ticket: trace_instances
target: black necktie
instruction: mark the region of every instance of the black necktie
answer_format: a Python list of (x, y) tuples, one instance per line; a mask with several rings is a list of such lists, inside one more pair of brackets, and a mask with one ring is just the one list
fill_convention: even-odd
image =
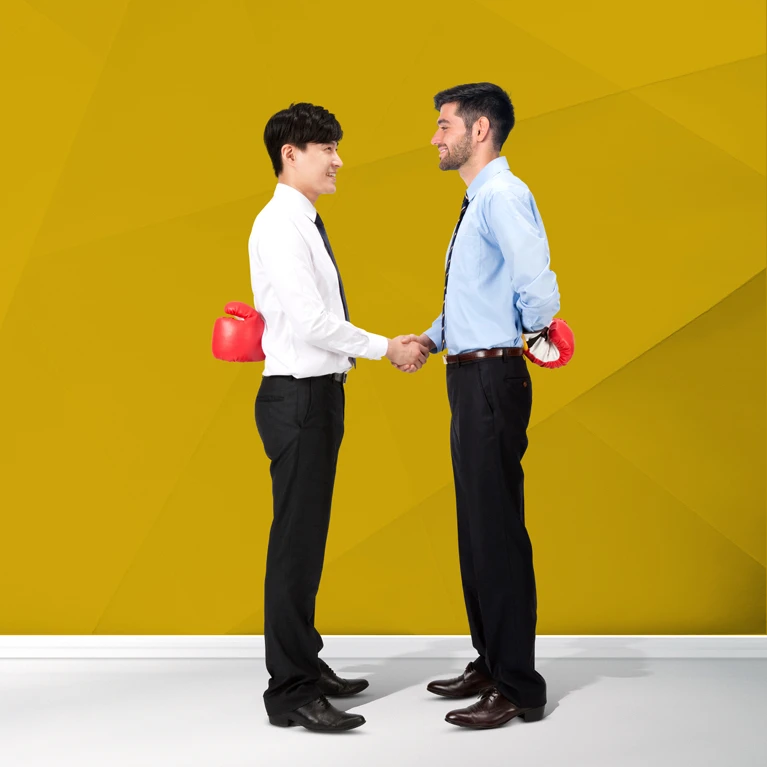
[[(338, 277), (339, 287), (346, 321), (349, 321), (349, 315), (348, 306), (342, 281), (340, 274), (327, 234), (326, 230), (319, 213), (317, 213), (315, 222), (323, 241), (327, 251), (336, 270)], [(352, 366), (356, 368), (356, 361), (354, 357), (349, 357)]]
[(440, 350), (444, 350), (446, 346), (445, 321), (445, 308), (449, 274), (453, 248), (456, 236), (469, 203), (468, 194), (466, 194), (463, 200), (458, 221), (450, 244), (447, 259), (445, 281), (445, 285), (443, 297), (442, 319), (441, 345)]

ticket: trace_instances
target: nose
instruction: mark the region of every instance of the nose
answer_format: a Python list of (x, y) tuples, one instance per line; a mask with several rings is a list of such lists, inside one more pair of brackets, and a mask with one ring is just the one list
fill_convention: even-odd
[(333, 161), (333, 165), (338, 168), (339, 168), (343, 167), (343, 163), (338, 153), (335, 153), (334, 156)]
[(433, 136), (430, 142), (431, 144), (435, 146), (439, 145), (439, 140), (438, 135), (439, 137), (439, 131), (437, 131)]

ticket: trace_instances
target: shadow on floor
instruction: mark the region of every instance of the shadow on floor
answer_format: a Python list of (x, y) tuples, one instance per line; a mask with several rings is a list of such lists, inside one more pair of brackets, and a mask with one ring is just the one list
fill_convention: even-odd
[[(447, 678), (461, 674), (469, 660), (462, 658), (439, 657), (454, 647), (454, 641), (437, 639), (418, 656), (411, 655), (382, 659), (338, 660), (333, 668), (341, 676), (347, 674), (352, 677), (365, 676), (370, 682), (370, 688), (354, 698), (334, 698), (333, 705), (344, 710), (355, 709), (414, 686), (422, 688), (424, 705), (448, 705), (446, 710), (472, 704), (473, 699), (456, 700), (437, 697), (426, 690), (426, 684), (433, 679)], [(635, 657), (609, 658), (592, 658), (584, 651), (577, 651), (567, 658), (539, 659), (535, 666), (547, 681), (547, 717), (553, 713), (564, 698), (604, 678), (642, 677), (649, 674), (644, 656), (637, 652)], [(622, 654), (629, 655), (627, 647)]]

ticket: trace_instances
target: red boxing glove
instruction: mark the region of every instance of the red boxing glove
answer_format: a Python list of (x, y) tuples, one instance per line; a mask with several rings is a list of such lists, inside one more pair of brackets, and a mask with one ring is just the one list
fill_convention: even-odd
[(263, 318), (255, 309), (248, 305), (240, 302), (229, 302), (225, 308), (225, 312), (235, 316), (218, 318), (214, 325), (212, 343), (213, 356), (218, 359), (226, 361), (240, 362), (263, 361), (265, 357), (262, 348), (262, 338), (265, 325)]
[(571, 329), (563, 319), (554, 318), (548, 328), (524, 335), (525, 345), (524, 354), (532, 362), (542, 367), (551, 369), (561, 367), (568, 363), (574, 354), (574, 336)]

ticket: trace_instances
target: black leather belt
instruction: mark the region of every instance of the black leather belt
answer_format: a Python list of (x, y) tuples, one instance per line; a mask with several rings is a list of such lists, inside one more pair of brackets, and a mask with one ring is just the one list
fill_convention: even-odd
[[(333, 373), (310, 377), (311, 378), (329, 378), (335, 381), (343, 384), (346, 383), (348, 377), (347, 373)], [(308, 380), (308, 378), (298, 378), (294, 376), (286, 375), (275, 375), (270, 378), (281, 379), (289, 379), (301, 381), (304, 380)]]
[(458, 364), (485, 359), (519, 356), (523, 356), (523, 349), (520, 347), (506, 347), (504, 348), (498, 348), (482, 350), (456, 355), (447, 355), (444, 359), (446, 365)]

